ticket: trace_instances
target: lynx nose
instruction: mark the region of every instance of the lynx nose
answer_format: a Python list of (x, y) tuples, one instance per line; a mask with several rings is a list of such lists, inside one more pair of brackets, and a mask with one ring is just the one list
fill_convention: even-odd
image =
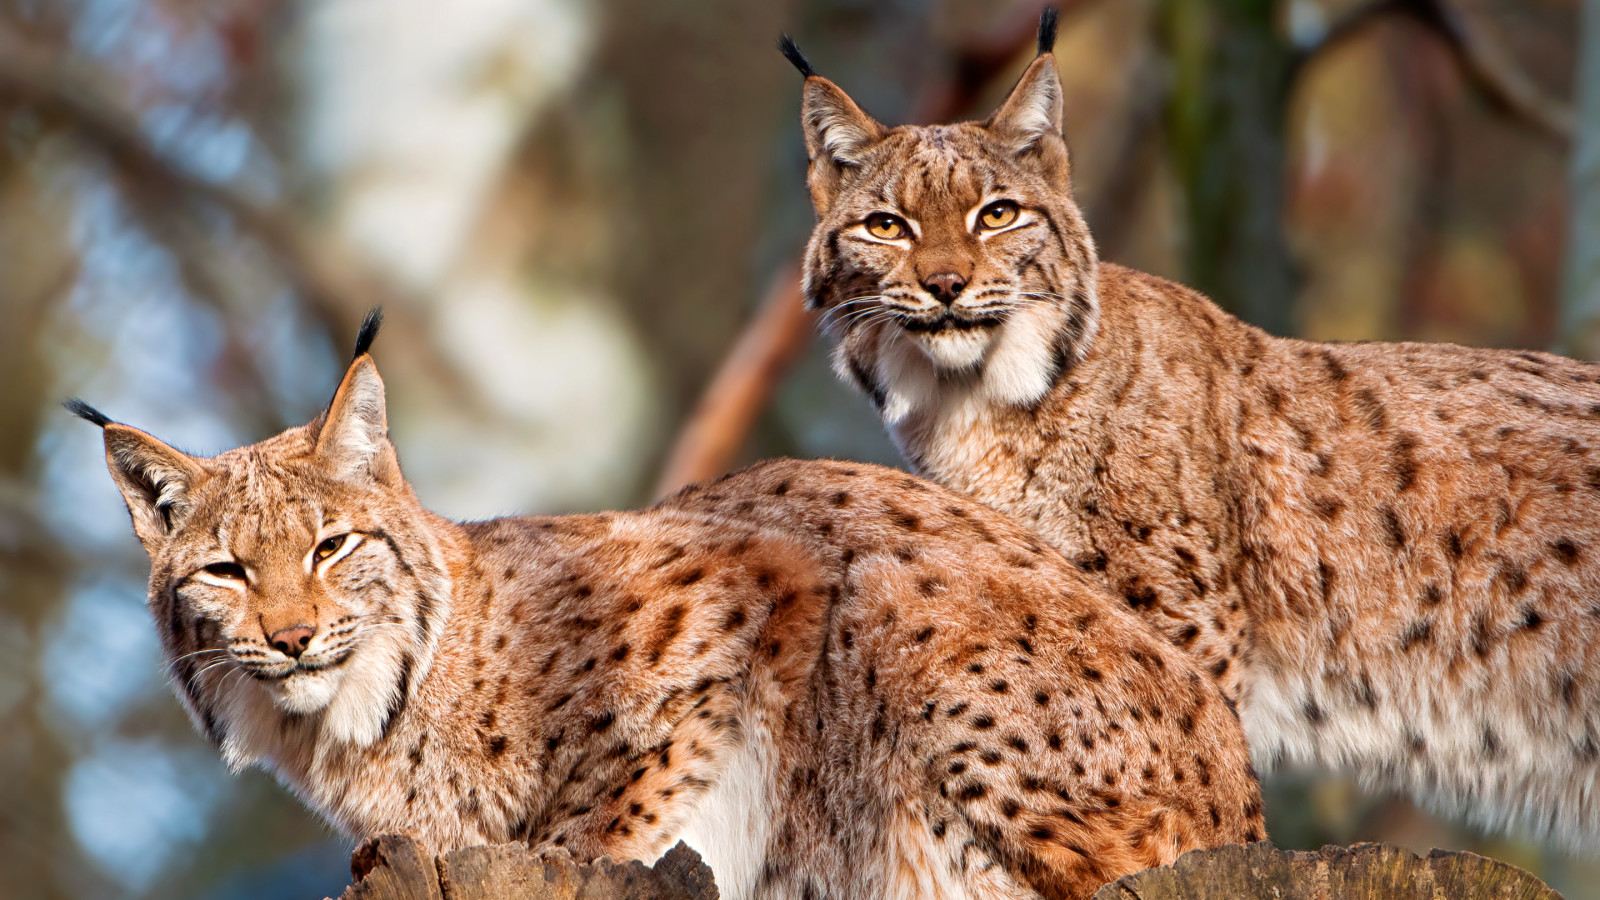
[(942, 272), (930, 276), (923, 281), (923, 287), (939, 301), (946, 305), (952, 304), (964, 288), (966, 283), (962, 276), (953, 272)]
[(293, 658), (299, 658), (306, 648), (315, 632), (314, 628), (302, 624), (274, 632), (268, 639), (269, 644), (275, 649)]

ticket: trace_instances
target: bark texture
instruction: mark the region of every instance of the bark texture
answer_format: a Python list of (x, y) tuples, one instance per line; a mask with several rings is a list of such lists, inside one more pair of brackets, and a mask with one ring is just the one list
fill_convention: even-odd
[(339, 900), (578, 900), (717, 900), (719, 895), (711, 872), (696, 852), (680, 842), (651, 868), (637, 861), (614, 862), (605, 858), (590, 864), (578, 864), (568, 856), (534, 857), (522, 843), (471, 847), (434, 857), (410, 837), (385, 834), (362, 845), (352, 857), (352, 875), (356, 882), (346, 889)]
[(1486, 900), (1560, 900), (1560, 895), (1529, 873), (1508, 864), (1467, 852), (1434, 850), (1426, 859), (1389, 844), (1358, 844), (1348, 847), (1330, 846), (1316, 852), (1281, 851), (1264, 842), (1247, 845), (1230, 845), (1186, 854), (1171, 866), (1150, 869), (1125, 877), (1098, 890), (1094, 900), (1222, 900), (1228, 898), (1271, 898), (1278, 900)]
[[(1281, 851), (1264, 842), (1189, 852), (1171, 866), (1147, 869), (1100, 888), (1094, 900), (1461, 900), (1561, 900), (1560, 895), (1531, 874), (1509, 864), (1467, 852), (1435, 850), (1426, 859), (1391, 844), (1328, 846), (1317, 852)], [(579, 864), (566, 857), (534, 858), (521, 843), (471, 847), (435, 858), (409, 837), (386, 835), (365, 843), (352, 857), (353, 883), (339, 900), (701, 900), (715, 900), (719, 896), (710, 871), (696, 852), (680, 842), (652, 868), (635, 861)]]

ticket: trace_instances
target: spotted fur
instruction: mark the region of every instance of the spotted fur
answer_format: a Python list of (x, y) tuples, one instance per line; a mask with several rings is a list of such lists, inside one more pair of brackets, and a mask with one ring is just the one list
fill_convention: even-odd
[[(1495, 826), (1516, 825), (1573, 845), (1593, 847), (1600, 836), (1600, 367), (1549, 355), (1418, 344), (1327, 345), (1270, 337), (1179, 285), (1098, 261), (1071, 196), (1053, 57), (1044, 53), (988, 123), (882, 129), (822, 77), (807, 78), (804, 98), (818, 223), (807, 251), (806, 294), (835, 338), (839, 372), (873, 398), (898, 444), (919, 471), (1031, 524), (1084, 572), (1193, 657), (1238, 704), (1258, 764), (1304, 763), (1339, 769)], [(1011, 230), (985, 235), (973, 227), (973, 214), (1001, 197), (1033, 216)], [(862, 236), (862, 222), (882, 211), (915, 223), (915, 239), (891, 243)], [(872, 138), (843, 159), (828, 152), (823, 133), (836, 118)], [(971, 274), (955, 303), (942, 305), (921, 282), (934, 270)]]
[[(185, 455), (128, 426), (106, 423), (107, 457), (152, 561), (150, 603), (180, 698), (235, 766), (257, 761), (350, 836), (412, 831), (438, 851), (487, 842), (524, 841), (535, 849), (650, 860), (687, 838), (709, 859), (724, 897), (1087, 897), (1102, 883), (1198, 847), (1263, 838), (1259, 793), (1236, 715), (1197, 667), (1049, 547), (995, 512), (914, 477), (873, 465), (777, 461), (684, 492), (645, 511), (452, 523), (424, 511), (401, 476), (383, 425), (382, 384), (366, 355), (357, 358), (325, 418), (209, 460)], [(294, 624), (316, 629), (299, 662), (280, 650), (271, 633)], [(322, 556), (329, 533), (349, 536)], [(153, 497), (177, 498), (164, 516)]]

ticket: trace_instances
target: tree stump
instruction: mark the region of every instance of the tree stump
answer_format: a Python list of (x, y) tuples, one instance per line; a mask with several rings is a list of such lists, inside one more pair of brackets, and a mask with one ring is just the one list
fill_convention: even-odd
[(399, 835), (384, 835), (364, 843), (351, 858), (354, 882), (340, 897), (345, 900), (580, 900), (719, 900), (712, 873), (694, 850), (680, 842), (651, 867), (635, 860), (622, 862), (603, 859), (587, 864), (577, 863), (565, 854), (535, 858), (522, 843), (464, 848), (435, 858), (413, 839)]
[[(1100, 888), (1093, 900), (1561, 900), (1560, 895), (1520, 868), (1471, 853), (1436, 850), (1425, 859), (1392, 845), (1360, 844), (1349, 847), (1326, 847), (1317, 852), (1281, 851), (1264, 842), (1191, 851), (1170, 866), (1144, 870)], [(711, 871), (694, 851), (680, 842), (651, 868), (637, 861), (578, 863), (565, 854), (535, 858), (522, 843), (472, 847), (435, 857), (408, 836), (386, 835), (367, 842), (351, 857), (354, 881), (340, 900), (718, 900)]]
[(1255, 898), (1279, 900), (1527, 900), (1561, 900), (1560, 895), (1531, 874), (1517, 867), (1468, 852), (1435, 850), (1425, 859), (1390, 844), (1358, 844), (1348, 847), (1328, 846), (1317, 852), (1281, 851), (1264, 842), (1247, 845), (1232, 845), (1186, 853), (1171, 866), (1149, 869), (1124, 877), (1098, 890), (1094, 900), (1223, 900), (1227, 898)]

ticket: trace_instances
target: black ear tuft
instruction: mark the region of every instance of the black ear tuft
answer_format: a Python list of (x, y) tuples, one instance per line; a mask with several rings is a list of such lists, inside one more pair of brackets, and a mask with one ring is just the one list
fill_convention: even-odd
[(1058, 21), (1058, 11), (1051, 5), (1042, 10), (1039, 23), (1038, 34), (1038, 54), (1042, 55), (1052, 52), (1055, 45)]
[(63, 402), (62, 406), (73, 414), (102, 428), (113, 423), (111, 419), (79, 398), (74, 397)]
[(816, 73), (797, 45), (787, 34), (779, 36), (778, 47), (783, 54), (800, 72), (806, 78), (814, 77)]
[(353, 355), (352, 360), (367, 354), (381, 327), (383, 320), (382, 307), (373, 307), (367, 314), (359, 330)]

